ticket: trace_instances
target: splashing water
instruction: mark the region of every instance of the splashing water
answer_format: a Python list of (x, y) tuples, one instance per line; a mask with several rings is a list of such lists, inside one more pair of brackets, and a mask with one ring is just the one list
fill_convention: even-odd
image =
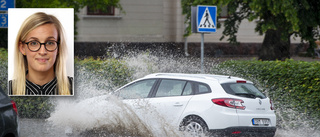
[[(133, 111), (132, 106), (125, 104), (122, 101), (111, 95), (102, 95), (100, 96), (92, 97), (85, 99), (81, 96), (81, 100), (77, 100), (65, 98), (56, 98), (55, 101), (56, 105), (55, 110), (47, 120), (51, 122), (56, 126), (65, 127), (65, 130), (71, 129), (78, 136), (147, 136), (177, 136), (177, 132), (163, 121), (162, 117), (155, 112), (151, 106), (148, 106), (147, 102), (137, 103), (142, 106), (142, 109), (134, 110)], [(84, 92), (91, 92), (89, 89)]]
[(152, 73), (164, 72), (171, 73), (199, 73), (200, 71), (200, 64), (197, 62), (192, 58), (178, 58), (173, 56), (159, 57), (154, 56), (150, 55), (147, 53), (143, 53), (132, 57), (124, 57), (124, 59), (127, 65), (135, 71), (134, 76), (132, 76), (136, 79)]
[(297, 113), (299, 112), (292, 110), (294, 109), (286, 108), (278, 108), (276, 111), (277, 118), (278, 122), (276, 123), (279, 125), (276, 125), (282, 128), (278, 129), (275, 136), (278, 137), (320, 137), (320, 134), (319, 127), (312, 127), (309, 123), (315, 120), (309, 119), (307, 118), (306, 114), (302, 113)]
[[(66, 97), (52, 98), (52, 100), (56, 106), (55, 111), (51, 113), (51, 117), (46, 120), (56, 126), (63, 127), (63, 134), (68, 130), (72, 130), (74, 136), (185, 136), (177, 128), (165, 122), (164, 118), (155, 111), (153, 107), (149, 106), (147, 102), (142, 101), (135, 104), (140, 104), (142, 109), (134, 109), (134, 106), (128, 105), (108, 94), (116, 88), (112, 83), (107, 80), (100, 80), (104, 78), (90, 79), (93, 74), (82, 68), (77, 68), (78, 72), (75, 77), (75, 88), (76, 93), (74, 97)], [(144, 53), (122, 58), (126, 64), (133, 72), (133, 79), (140, 78), (151, 73), (163, 72), (186, 73), (200, 73), (200, 64), (197, 59), (187, 58), (177, 58), (173, 56), (161, 57), (153, 56), (148, 53)], [(313, 136), (318, 137), (320, 136), (320, 132), (304, 124), (303, 119), (297, 119), (297, 117), (303, 117), (303, 116), (294, 111), (278, 109), (276, 110), (278, 122), (280, 119), (281, 128), (277, 128), (276, 137), (299, 136)], [(210, 68), (219, 62), (217, 59), (212, 59), (209, 63), (205, 64), (206, 68)], [(292, 118), (288, 121), (281, 117), (284, 111), (291, 114)], [(302, 128), (296, 128), (286, 127), (283, 125), (292, 125), (292, 123), (299, 123)], [(97, 85), (104, 85), (105, 89), (97, 88)], [(209, 70), (205, 70), (205, 72), (209, 72)]]
[[(75, 77), (75, 89), (76, 93), (74, 97), (66, 97), (52, 98), (52, 101), (55, 106), (55, 111), (51, 113), (51, 117), (46, 120), (54, 126), (64, 127), (62, 133), (67, 132), (75, 134), (78, 136), (154, 136), (182, 136), (182, 133), (177, 128), (172, 126), (166, 122), (163, 117), (156, 112), (153, 107), (146, 102), (141, 101), (134, 104), (140, 104), (142, 109), (133, 109), (133, 106), (125, 104), (120, 100), (108, 94), (116, 88), (107, 80), (95, 77), (92, 73), (88, 72), (83, 68), (75, 68), (78, 70)], [(163, 71), (174, 71), (177, 67), (172, 63), (180, 63), (173, 60), (173, 59), (167, 60), (171, 63), (160, 65), (161, 63), (157, 62), (158, 58), (144, 54), (140, 54), (135, 57), (128, 58), (130, 57), (123, 58), (127, 65), (135, 71), (134, 76), (135, 79), (154, 72)], [(182, 68), (187, 66), (181, 62), (178, 66)], [(105, 89), (96, 88), (102, 85), (107, 88)]]
[(150, 130), (140, 119), (130, 107), (124, 104), (119, 100), (111, 96), (104, 95), (87, 99), (77, 103), (65, 102), (60, 101), (56, 108), (56, 110), (48, 120), (53, 121), (55, 125), (63, 126), (71, 129), (80, 132), (83, 136), (95, 134), (99, 136), (104, 136), (104, 134), (108, 135), (112, 134), (126, 136), (145, 136), (152, 135)]

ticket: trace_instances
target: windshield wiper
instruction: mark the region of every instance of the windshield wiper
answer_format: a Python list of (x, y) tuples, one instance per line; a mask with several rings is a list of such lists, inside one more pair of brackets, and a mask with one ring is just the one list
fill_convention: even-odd
[(235, 95), (244, 96), (251, 98), (256, 98), (257, 96), (253, 94), (247, 93), (235, 93)]

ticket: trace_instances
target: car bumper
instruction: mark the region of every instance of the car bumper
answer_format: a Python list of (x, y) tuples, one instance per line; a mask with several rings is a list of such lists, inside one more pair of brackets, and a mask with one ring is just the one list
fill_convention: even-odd
[(210, 137), (211, 136), (251, 136), (272, 137), (274, 136), (276, 131), (276, 127), (228, 127), (230, 128), (222, 129), (215, 129), (209, 130)]

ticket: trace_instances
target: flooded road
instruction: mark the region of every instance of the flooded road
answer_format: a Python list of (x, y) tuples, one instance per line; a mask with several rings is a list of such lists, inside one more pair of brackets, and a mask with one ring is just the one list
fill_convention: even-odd
[[(81, 135), (78, 133), (74, 133), (71, 135), (66, 135), (65, 130), (64, 128), (55, 127), (47, 121), (43, 119), (20, 119), (20, 132), (21, 137), (72, 137), (81, 136), (79, 137), (90, 136), (88, 135)], [(292, 130), (288, 130), (278, 129), (277, 130), (275, 137), (320, 137), (320, 131), (309, 131), (305, 129)], [(101, 131), (100, 135), (103, 136), (109, 136), (102, 133)], [(98, 135), (100, 134), (96, 134), (94, 135)]]
[[(58, 136), (62, 137), (66, 137), (68, 136), (64, 133), (64, 129), (62, 128), (54, 127), (50, 124), (44, 119), (20, 119), (20, 137), (54, 137)], [(62, 132), (63, 130), (63, 134)]]
[[(21, 137), (88, 137), (95, 136), (99, 137), (110, 136), (144, 136), (142, 137), (153, 136), (161, 137), (164, 136), (185, 136), (181, 132), (173, 128), (163, 121), (162, 117), (152, 112), (152, 108), (143, 108), (140, 112), (132, 111), (130, 107), (124, 105), (121, 101), (107, 97), (107, 94), (115, 88), (110, 82), (106, 80), (104, 81), (92, 79), (88, 79), (87, 77), (93, 74), (85, 70), (76, 70), (77, 72), (75, 76), (75, 87), (76, 95), (73, 97), (55, 97), (51, 98), (55, 105), (55, 110), (51, 113), (51, 117), (47, 119), (20, 119), (20, 131)], [(139, 78), (151, 73), (162, 72), (189, 73), (199, 73), (200, 65), (198, 59), (194, 59), (186, 58), (178, 59), (171, 57), (157, 57), (146, 54), (140, 54), (134, 57), (129, 57), (123, 59), (127, 66), (135, 71), (133, 74), (134, 79)], [(320, 131), (315, 131), (314, 128), (304, 125), (304, 121), (297, 119), (294, 121), (280, 121), (285, 124), (299, 123), (301, 128), (291, 128), (289, 127), (284, 129), (278, 128), (275, 137), (320, 137)], [(210, 68), (223, 60), (215, 59), (205, 59), (206, 72), (210, 73)], [(96, 85), (107, 85), (112, 88), (107, 89), (102, 89), (97, 87)], [(146, 121), (141, 121), (141, 118), (150, 119)], [(248, 59), (252, 58), (244, 58)]]

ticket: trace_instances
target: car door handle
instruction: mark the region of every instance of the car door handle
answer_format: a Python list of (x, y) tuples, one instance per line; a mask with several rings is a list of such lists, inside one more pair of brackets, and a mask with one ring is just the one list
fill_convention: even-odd
[(184, 105), (178, 102), (176, 102), (173, 106), (180, 107)]

